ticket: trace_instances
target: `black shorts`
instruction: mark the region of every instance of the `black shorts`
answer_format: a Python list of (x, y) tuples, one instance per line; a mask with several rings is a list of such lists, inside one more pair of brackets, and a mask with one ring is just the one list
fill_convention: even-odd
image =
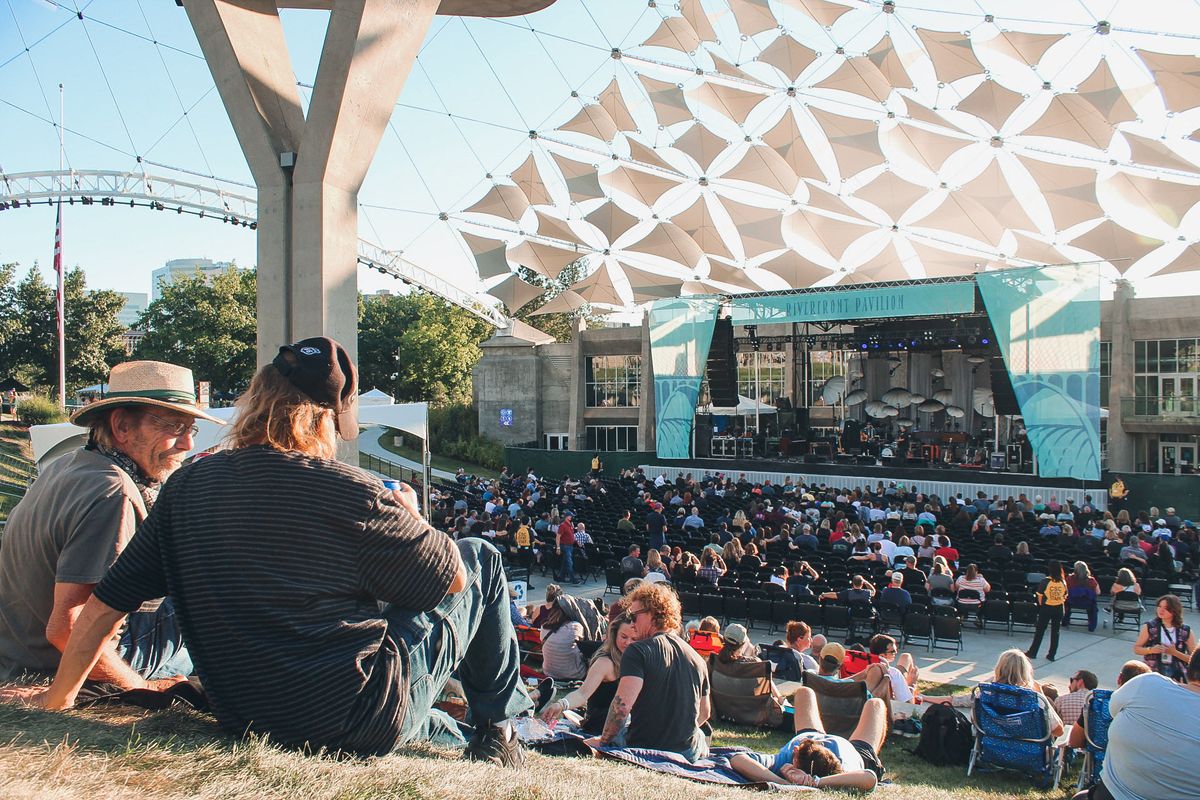
[[(873, 746), (866, 741), (850, 739), (850, 743), (860, 755), (864, 763), (864, 768), (872, 772), (876, 775), (877, 780), (882, 780), (885, 770)], [(810, 727), (796, 731), (794, 735), (810, 732), (827, 733)]]

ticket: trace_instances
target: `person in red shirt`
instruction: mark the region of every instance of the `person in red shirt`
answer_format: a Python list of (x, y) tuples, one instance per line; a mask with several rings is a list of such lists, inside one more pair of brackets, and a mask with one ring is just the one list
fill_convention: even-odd
[(575, 529), (571, 515), (568, 514), (559, 526), (557, 533), (557, 552), (559, 556), (559, 568), (555, 579), (565, 583), (569, 581), (578, 584), (583, 583), (576, 575), (574, 571), (573, 556), (576, 543)]
[(939, 545), (934, 555), (942, 556), (951, 566), (956, 566), (959, 559), (959, 552), (956, 548), (952, 547), (949, 537), (942, 535), (939, 540)]

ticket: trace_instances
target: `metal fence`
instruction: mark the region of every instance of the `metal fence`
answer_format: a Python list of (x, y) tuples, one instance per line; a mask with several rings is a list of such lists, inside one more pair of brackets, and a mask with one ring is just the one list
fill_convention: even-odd
[(360, 467), (394, 479), (401, 480), (418, 487), (422, 485), (423, 481), (421, 471), (384, 459), (372, 454), (360, 452), (359, 457)]

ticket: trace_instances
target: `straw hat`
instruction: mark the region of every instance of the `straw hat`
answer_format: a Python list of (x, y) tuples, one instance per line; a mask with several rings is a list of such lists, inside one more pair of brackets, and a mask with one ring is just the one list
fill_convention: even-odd
[(95, 413), (115, 406), (143, 405), (154, 406), (224, 425), (223, 421), (204, 412), (198, 406), (192, 372), (187, 368), (167, 363), (154, 361), (131, 361), (114, 366), (109, 374), (108, 390), (105, 398), (82, 407), (73, 413), (70, 421), (76, 425), (89, 426)]

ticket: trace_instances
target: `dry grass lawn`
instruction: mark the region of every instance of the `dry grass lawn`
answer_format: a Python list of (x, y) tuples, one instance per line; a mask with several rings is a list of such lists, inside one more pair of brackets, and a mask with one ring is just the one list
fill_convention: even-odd
[[(106, 800), (200, 798), (275, 798), (279, 800), (366, 800), (370, 798), (428, 798), (432, 800), (581, 800), (595, 798), (698, 800), (736, 798), (747, 790), (705, 786), (606, 760), (529, 755), (525, 771), (513, 772), (489, 765), (468, 764), (458, 760), (457, 753), (418, 746), (385, 758), (356, 760), (304, 754), (279, 748), (261, 740), (237, 741), (221, 733), (209, 717), (187, 711), (149, 712), (114, 707), (56, 714), (0, 704), (0, 799)], [(968, 779), (963, 768), (936, 769), (908, 754), (916, 740), (899, 739), (884, 748), (883, 758), (894, 784), (879, 788), (878, 794), (909, 800), (998, 800), (1015, 797), (1054, 800), (1071, 796), (1065, 788), (1054, 793), (1039, 791), (1027, 780), (1003, 775), (978, 775)], [(718, 743), (772, 750), (785, 740), (781, 734), (728, 728), (718, 731)]]

